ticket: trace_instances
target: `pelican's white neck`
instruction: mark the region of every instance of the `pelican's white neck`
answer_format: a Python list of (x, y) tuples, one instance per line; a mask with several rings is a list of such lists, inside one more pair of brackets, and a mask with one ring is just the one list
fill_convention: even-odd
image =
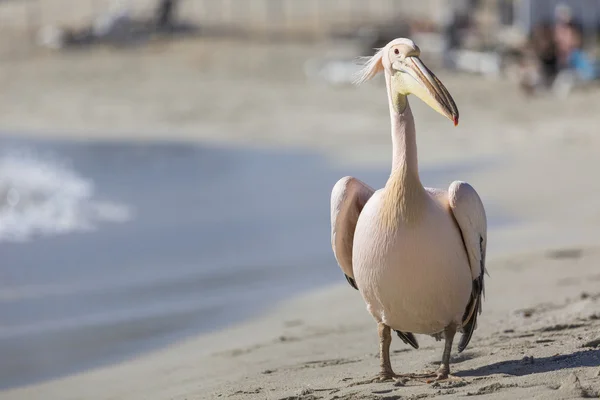
[(390, 83), (391, 79), (386, 72), (386, 79), (388, 92), (391, 123), (393, 154), (392, 169), (383, 193), (381, 215), (383, 224), (392, 230), (396, 230), (401, 220), (405, 224), (415, 223), (420, 218), (424, 203), (425, 191), (420, 181), (418, 170), (417, 149), (414, 119), (406, 96), (398, 93)]
[(394, 88), (394, 77), (389, 77), (386, 73), (387, 92), (388, 91), (392, 138), (393, 151), (392, 170), (392, 174), (402, 171), (402, 175), (419, 180), (416, 135), (414, 119), (407, 96), (399, 93)]

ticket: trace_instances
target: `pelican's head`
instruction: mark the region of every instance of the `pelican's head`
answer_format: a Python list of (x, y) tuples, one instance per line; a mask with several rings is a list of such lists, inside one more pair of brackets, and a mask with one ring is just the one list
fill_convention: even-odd
[(376, 54), (368, 60), (357, 79), (356, 83), (361, 83), (370, 79), (383, 70), (386, 75), (386, 82), (390, 85), (388, 89), (394, 102), (410, 94), (414, 94), (436, 111), (453, 121), (454, 125), (458, 125), (459, 113), (455, 103), (448, 91), (438, 78), (426, 67), (419, 57), (420, 49), (411, 39), (399, 38), (391, 41), (384, 47), (378, 50)]

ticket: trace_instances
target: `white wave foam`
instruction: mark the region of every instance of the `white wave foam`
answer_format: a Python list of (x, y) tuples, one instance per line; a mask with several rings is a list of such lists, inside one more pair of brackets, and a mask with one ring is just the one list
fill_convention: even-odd
[(38, 235), (53, 235), (79, 231), (93, 230), (99, 221), (124, 222), (132, 218), (131, 208), (123, 205), (94, 199), (94, 187), (93, 182), (79, 175), (66, 164), (52, 157), (44, 157), (31, 151), (23, 150), (14, 150), (0, 155), (0, 241), (26, 241)]

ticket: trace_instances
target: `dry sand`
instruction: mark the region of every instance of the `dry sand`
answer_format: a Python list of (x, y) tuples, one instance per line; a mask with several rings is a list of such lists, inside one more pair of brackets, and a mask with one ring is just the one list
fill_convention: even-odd
[[(421, 164), (427, 166), (485, 160), (456, 179), (467, 180), (477, 188), (486, 203), (512, 216), (513, 223), (494, 227), (489, 234), (489, 272), (483, 316), (468, 350), (453, 357), (452, 371), (466, 380), (462, 385), (405, 383), (357, 384), (378, 372), (376, 327), (358, 294), (340, 278), (340, 284), (274, 307), (259, 319), (181, 343), (123, 363), (32, 386), (0, 392), (0, 399), (277, 399), (397, 399), (483, 395), (490, 399), (560, 399), (600, 396), (600, 235), (599, 178), (600, 119), (597, 106), (600, 92), (578, 93), (567, 101), (550, 98), (527, 100), (506, 82), (439, 73), (461, 109), (461, 125), (454, 130), (450, 123), (412, 99), (416, 116)], [(38, 56), (32, 61), (3, 62), (0, 77), (0, 128), (49, 138), (104, 139), (208, 140), (257, 146), (303, 146), (321, 151), (351, 168), (358, 163), (384, 165), (390, 161), (389, 125), (383, 87), (377, 83), (359, 88), (334, 88), (304, 80), (301, 64), (309, 57), (325, 53), (327, 49), (293, 45), (284, 50), (266, 45), (241, 45), (188, 42), (174, 46), (156, 45), (130, 54), (106, 50), (66, 56)], [(442, 344), (420, 336), (421, 350), (413, 350), (394, 339), (392, 363), (398, 373), (431, 369), (441, 356)], [(333, 260), (322, 268), (338, 268)]]

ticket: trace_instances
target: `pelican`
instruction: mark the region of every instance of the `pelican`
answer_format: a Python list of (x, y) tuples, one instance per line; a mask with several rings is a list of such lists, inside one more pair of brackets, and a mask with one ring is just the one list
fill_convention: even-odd
[[(384, 188), (377, 191), (358, 179), (349, 176), (339, 179), (331, 192), (331, 238), (334, 255), (349, 284), (360, 292), (369, 312), (378, 324), (380, 372), (372, 381), (386, 381), (407, 378), (425, 379), (429, 382), (460, 378), (450, 375), (450, 357), (455, 333), (462, 332), (457, 351), (462, 352), (469, 344), (482, 308), (487, 236), (487, 222), (483, 203), (474, 188), (466, 182), (455, 181), (445, 190), (423, 187), (418, 169), (415, 123), (407, 97), (412, 93), (457, 125), (459, 116), (454, 100), (442, 83), (421, 61), (419, 48), (411, 39), (399, 38), (393, 40), (371, 57), (360, 72), (356, 82), (360, 84), (383, 72), (385, 76), (391, 121), (393, 157), (391, 172)], [(390, 360), (391, 329), (405, 342), (418, 350), (415, 334), (427, 334), (445, 342), (441, 364), (435, 373), (395, 375)]]

